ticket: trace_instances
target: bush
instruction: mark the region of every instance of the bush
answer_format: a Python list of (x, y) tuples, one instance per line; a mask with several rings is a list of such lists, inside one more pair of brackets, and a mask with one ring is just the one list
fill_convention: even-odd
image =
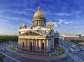
[(18, 47), (19, 46), (14, 45), (10, 47), (11, 50), (16, 51)]
[(70, 41), (80, 45), (84, 45), (84, 40), (72, 40)]
[(65, 52), (63, 48), (58, 48), (58, 50), (57, 48), (55, 52), (50, 54), (50, 56), (58, 56), (64, 53)]

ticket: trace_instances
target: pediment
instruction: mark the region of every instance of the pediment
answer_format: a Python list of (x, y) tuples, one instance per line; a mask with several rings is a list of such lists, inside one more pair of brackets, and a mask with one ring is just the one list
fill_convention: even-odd
[(33, 31), (29, 30), (31, 31), (27, 31), (24, 33), (20, 35), (27, 35), (32, 36), (30, 35), (34, 36), (32, 35), (36, 36), (34, 35), (42, 36), (43, 36), (43, 35), (37, 32)]

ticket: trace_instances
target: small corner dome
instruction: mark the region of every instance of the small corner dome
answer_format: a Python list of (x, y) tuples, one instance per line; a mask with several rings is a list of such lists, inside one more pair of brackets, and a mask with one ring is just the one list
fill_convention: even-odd
[(20, 27), (20, 29), (25, 28), (27, 28), (27, 25), (26, 24), (22, 24)]
[(59, 35), (59, 32), (57, 31), (56, 30), (55, 35)]
[(50, 21), (50, 25), (53, 26), (54, 24), (54, 23)]
[(28, 26), (26, 24), (22, 24), (23, 27)]

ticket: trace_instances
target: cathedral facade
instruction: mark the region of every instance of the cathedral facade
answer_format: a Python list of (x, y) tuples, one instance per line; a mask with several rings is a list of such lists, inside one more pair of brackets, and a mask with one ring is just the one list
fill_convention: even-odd
[(54, 30), (54, 25), (51, 21), (47, 26), (46, 23), (46, 19), (41, 9), (40, 8), (39, 6), (37, 10), (38, 11), (36, 11), (32, 20), (32, 26), (31, 27), (27, 27), (27, 25), (26, 24), (22, 24), (19, 29), (18, 44), (19, 49), (30, 51), (35, 52), (50, 52), (57, 47), (55, 46), (56, 44), (55, 45), (56, 42), (54, 40), (56, 36), (55, 37)]

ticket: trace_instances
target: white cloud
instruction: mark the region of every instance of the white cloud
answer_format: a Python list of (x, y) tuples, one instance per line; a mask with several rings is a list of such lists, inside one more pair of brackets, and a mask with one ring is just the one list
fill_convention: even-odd
[(63, 25), (73, 23), (71, 21), (61, 20), (56, 24), (61, 25)]
[(49, 9), (48, 11), (45, 11), (42, 13), (46, 14), (50, 14), (50, 13)]
[[(55, 29), (60, 26), (65, 25), (71, 24), (72, 22), (71, 21), (61, 20), (58, 22), (53, 22), (54, 24), (54, 29)], [(47, 22), (47, 24), (51, 23), (49, 22), (51, 21)]]
[(11, 23), (7, 20), (3, 20), (5, 19), (0, 18), (0, 26), (3, 25), (4, 25)]
[(29, 16), (27, 15), (31, 15), (30, 11), (33, 11), (33, 9), (28, 9), (23, 11), (19, 11), (9, 10), (3, 10), (2, 12), (0, 11), (2, 14), (5, 12), (15, 13), (16, 15), (20, 14), (19, 15), (23, 14)]
[(36, 10), (32, 9), (30, 9), (28, 8), (23, 10), (28, 11), (33, 11), (34, 12)]
[(59, 25), (63, 23), (63, 20), (60, 20), (57, 24)]
[(55, 13), (55, 15), (64, 16), (70, 16), (74, 14), (69, 13)]
[(52, 13), (49, 11), (48, 11), (43, 12), (47, 15), (52, 15), (63, 16), (70, 16), (75, 14), (72, 13)]
[(69, 24), (73, 22), (65, 22), (65, 24)]

